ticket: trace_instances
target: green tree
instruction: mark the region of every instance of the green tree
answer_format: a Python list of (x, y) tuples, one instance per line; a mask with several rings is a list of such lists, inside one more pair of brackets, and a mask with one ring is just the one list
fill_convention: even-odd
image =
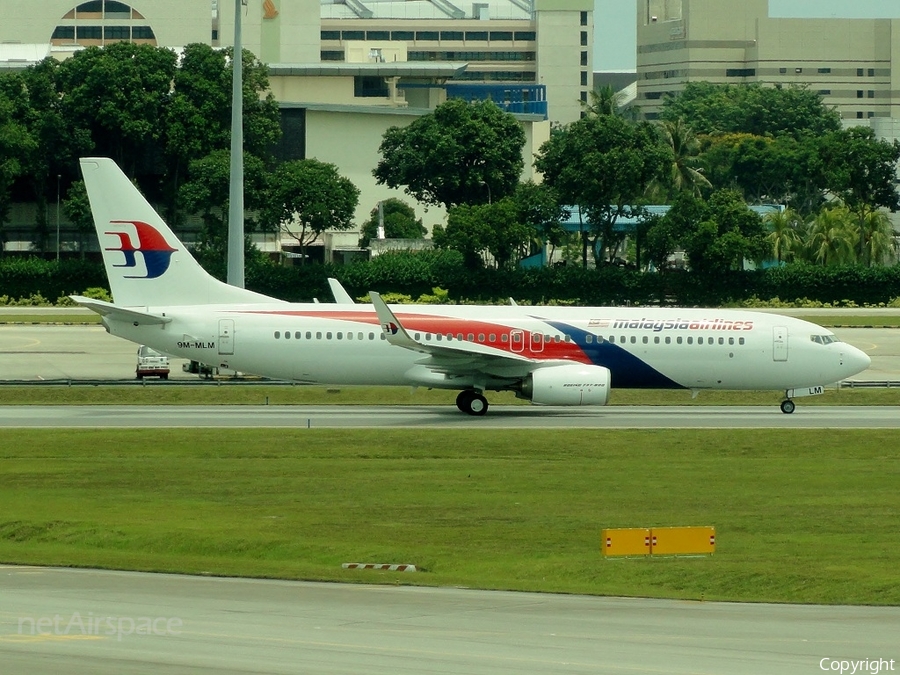
[(349, 179), (340, 175), (336, 166), (313, 159), (286, 162), (278, 166), (271, 176), (261, 217), (268, 228), (287, 234), (297, 241), (305, 260), (307, 248), (317, 237), (327, 230), (345, 231), (353, 227), (353, 217), (358, 202), (359, 190)]
[(148, 162), (163, 134), (167, 106), (176, 69), (176, 54), (171, 50), (127, 42), (119, 42), (103, 47), (88, 47), (60, 63), (58, 70), (60, 87), (64, 94), (61, 104), (62, 114), (77, 128), (87, 130), (97, 154), (111, 157), (130, 175), (135, 175), (141, 164)]
[(741, 269), (744, 260), (760, 261), (768, 255), (769, 249), (761, 217), (749, 209), (737, 192), (730, 190), (715, 191), (707, 201), (684, 192), (677, 198), (671, 208), (648, 233), (648, 241), (655, 242), (651, 247), (655, 260), (659, 262), (666, 248), (672, 247), (684, 249), (690, 269), (706, 279), (729, 270)]
[[(163, 143), (167, 161), (166, 190), (169, 194), (168, 221), (178, 223), (177, 202), (172, 198), (177, 194), (191, 161), (205, 157), (214, 151), (230, 149), (231, 122), (232, 72), (232, 49), (219, 50), (204, 44), (195, 43), (186, 46), (180, 58), (166, 112)], [(256, 60), (251, 52), (244, 50), (243, 75), (243, 123), (245, 151), (263, 159), (268, 158), (270, 149), (280, 136), (279, 116), (277, 104), (268, 88), (268, 67)]]
[[(225, 277), (228, 242), (228, 227), (230, 168), (230, 151), (218, 150), (205, 157), (191, 162), (188, 175), (189, 179), (180, 188), (179, 197), (185, 209), (190, 212), (200, 214), (203, 224), (195, 250), (198, 259), (207, 270), (221, 278)], [(266, 202), (266, 190), (267, 174), (262, 160), (246, 152), (244, 156), (244, 207), (250, 212), (259, 211)], [(249, 235), (258, 225), (257, 221), (248, 217), (245, 221), (245, 233)], [(245, 244), (245, 253), (254, 253), (248, 236)]]
[[(570, 216), (570, 212), (561, 203), (556, 190), (546, 184), (528, 181), (519, 184), (514, 197), (517, 209), (517, 218), (519, 222), (529, 227), (533, 233), (532, 243), (540, 249), (545, 245), (551, 246), (551, 259), (555, 249), (564, 244), (569, 235), (563, 224)], [(523, 257), (530, 255), (536, 251), (523, 251)]]
[(717, 188), (739, 189), (749, 203), (779, 203), (788, 205), (805, 215), (815, 212), (823, 202), (826, 182), (823, 163), (819, 150), (820, 138), (807, 136), (798, 140), (791, 136), (760, 136), (744, 133), (726, 133), (703, 137), (703, 160), (708, 170), (707, 175)]
[[(427, 231), (421, 219), (417, 219), (414, 209), (404, 201), (396, 198), (389, 198), (381, 202), (381, 207), (384, 225), (385, 237), (392, 239), (423, 239)], [(377, 205), (370, 213), (370, 217), (362, 226), (359, 246), (363, 248), (368, 247), (370, 240), (376, 238), (379, 222), (379, 208)]]
[(765, 239), (770, 243), (772, 253), (780, 265), (781, 261), (789, 261), (798, 253), (802, 240), (804, 223), (802, 217), (794, 210), (789, 208), (767, 214), (764, 218), (764, 222), (770, 230)]
[(10, 190), (15, 180), (23, 172), (23, 166), (27, 164), (29, 156), (38, 145), (25, 127), (14, 118), (14, 103), (4, 91), (0, 90), (0, 255), (6, 239), (3, 227), (8, 218), (11, 205), (11, 199)]
[(577, 205), (589, 224), (583, 235), (583, 265), (587, 266), (587, 250), (589, 242), (598, 262), (603, 257), (602, 248), (610, 260), (614, 259), (625, 234), (615, 228), (616, 222), (622, 215), (633, 213), (635, 206), (639, 205), (649, 183), (662, 175), (672, 162), (670, 151), (661, 141), (655, 129), (648, 123), (632, 124), (620, 117), (611, 115), (589, 115), (569, 125), (551, 137), (539, 150), (535, 165), (544, 175), (544, 181), (555, 190), (564, 203)]
[(434, 228), (433, 237), (436, 247), (456, 250), (463, 254), (466, 265), (471, 268), (481, 267), (488, 254), (499, 269), (509, 269), (520, 260), (522, 254), (535, 234), (534, 229), (528, 225), (520, 222), (518, 205), (513, 198), (507, 197), (499, 201), (488, 204), (458, 205), (449, 210), (447, 228), (438, 225)]
[(582, 102), (582, 107), (586, 115), (615, 115), (620, 114), (620, 108), (623, 97), (612, 86), (607, 84), (600, 87), (589, 92), (589, 102)]
[(896, 180), (900, 150), (900, 142), (895, 140), (891, 143), (876, 138), (872, 129), (861, 127), (855, 127), (833, 133), (824, 138), (820, 150), (823, 162), (826, 167), (827, 188), (835, 195), (862, 221), (866, 214), (881, 207), (896, 211), (900, 208), (900, 195), (897, 190)]
[(664, 101), (660, 119), (673, 122), (682, 117), (699, 135), (742, 132), (760, 136), (792, 135), (798, 138), (807, 135), (820, 135), (841, 129), (840, 116), (836, 111), (825, 106), (820, 95), (803, 86), (773, 87), (755, 83), (735, 85), (704, 82), (689, 82), (679, 94)]
[(824, 208), (811, 222), (806, 241), (806, 248), (811, 261), (825, 266), (849, 264), (856, 261), (856, 245), (858, 238), (858, 232), (853, 220), (853, 215), (844, 205)]
[(432, 113), (419, 118), (406, 127), (392, 127), (385, 132), (379, 151), (381, 157), (373, 173), (378, 183), (393, 188), (403, 187), (406, 193), (422, 203), (450, 207), (460, 204), (481, 204), (499, 200), (514, 192), (523, 168), (522, 150), (525, 143), (525, 134), (515, 117), (501, 110), (491, 101), (468, 103), (460, 99), (451, 99), (436, 108)]
[(869, 211), (862, 218), (858, 225), (859, 258), (858, 262), (870, 266), (887, 263), (897, 252), (898, 248), (895, 234), (890, 218), (882, 211)]
[(86, 188), (83, 180), (72, 182), (62, 202), (62, 209), (68, 220), (74, 224), (78, 237), (78, 248), (81, 259), (85, 259), (87, 241), (94, 232), (94, 223)]
[(666, 180), (666, 187), (670, 188), (676, 192), (688, 191), (696, 195), (700, 194), (701, 190), (713, 188), (710, 182), (703, 174), (703, 169), (699, 162), (700, 146), (699, 141), (691, 128), (682, 118), (672, 121), (664, 121), (660, 123), (659, 128), (663, 141), (670, 151), (671, 162)]

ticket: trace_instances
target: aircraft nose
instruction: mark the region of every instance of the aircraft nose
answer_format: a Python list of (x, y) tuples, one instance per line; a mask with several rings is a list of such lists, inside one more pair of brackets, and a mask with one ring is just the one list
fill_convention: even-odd
[(850, 371), (848, 376), (857, 374), (867, 369), (871, 364), (871, 359), (866, 353), (859, 349), (845, 344), (846, 349), (843, 354), (843, 365)]

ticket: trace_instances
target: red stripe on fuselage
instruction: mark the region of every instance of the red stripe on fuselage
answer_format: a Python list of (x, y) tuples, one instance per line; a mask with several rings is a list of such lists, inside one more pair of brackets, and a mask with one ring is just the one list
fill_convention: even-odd
[[(546, 333), (464, 318), (395, 312), (395, 315), (408, 332), (416, 332), (447, 335), (452, 335), (454, 342), (460, 333), (466, 341), (470, 333), (474, 336), (473, 342), (537, 360), (568, 360), (588, 364), (593, 363), (586, 353), (574, 342), (543, 340), (544, 336), (560, 334), (554, 329)], [(292, 317), (327, 319), (371, 325), (380, 325), (377, 316), (372, 312), (352, 310), (324, 311), (280, 310), (255, 311), (250, 310), (243, 310), (239, 313)], [(521, 349), (514, 350), (511, 334), (514, 330), (522, 333)], [(542, 349), (537, 350), (533, 349), (531, 336), (534, 333), (542, 335)], [(488, 342), (488, 336), (493, 333), (496, 337), (496, 342)], [(507, 335), (510, 341), (502, 342), (500, 335)], [(484, 335), (484, 341), (478, 341), (479, 335)], [(423, 344), (437, 344), (432, 341)]]

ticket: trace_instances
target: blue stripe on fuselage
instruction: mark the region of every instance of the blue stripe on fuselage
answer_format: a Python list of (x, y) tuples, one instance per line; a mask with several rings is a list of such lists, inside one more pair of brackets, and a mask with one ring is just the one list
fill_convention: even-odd
[[(546, 321), (549, 325), (570, 336), (575, 343), (590, 359), (592, 363), (608, 368), (611, 373), (611, 387), (616, 388), (681, 389), (685, 387), (670, 379), (624, 348), (605, 340), (599, 343), (594, 334), (561, 322)], [(594, 335), (592, 343), (587, 343), (586, 338), (589, 334)]]

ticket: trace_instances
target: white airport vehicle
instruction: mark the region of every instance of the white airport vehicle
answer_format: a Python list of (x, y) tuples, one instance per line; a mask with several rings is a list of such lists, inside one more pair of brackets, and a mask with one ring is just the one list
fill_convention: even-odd
[(374, 306), (346, 303), (288, 303), (224, 283), (207, 274), (113, 161), (105, 158), (88, 158), (80, 160), (114, 303), (73, 296), (74, 301), (99, 313), (109, 333), (178, 357), (221, 368), (286, 380), (339, 385), (407, 385), (458, 390), (458, 409), (475, 416), (487, 412), (486, 391), (509, 391), (538, 405), (605, 406), (612, 387), (657, 389), (782, 390), (782, 412), (794, 412), (794, 398), (822, 393), (824, 386), (853, 376), (869, 367), (870, 357), (822, 327), (794, 318), (751, 311), (665, 308), (386, 305), (376, 292), (369, 293)]

